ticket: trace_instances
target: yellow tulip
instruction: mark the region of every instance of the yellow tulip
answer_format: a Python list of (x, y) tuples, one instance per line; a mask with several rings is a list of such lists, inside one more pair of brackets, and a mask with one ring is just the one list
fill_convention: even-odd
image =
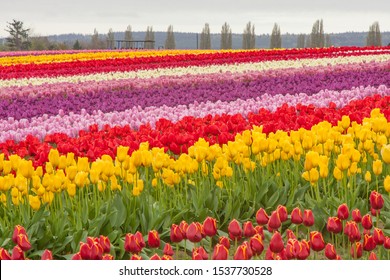
[(381, 150), (381, 155), (383, 162), (388, 163), (386, 164), (390, 164), (390, 144), (386, 144), (388, 145), (384, 145)]
[(390, 176), (388, 175), (387, 175), (384, 180), (384, 188), (386, 191), (390, 193)]
[(341, 121), (338, 122), (339, 126), (341, 126), (344, 130), (348, 128), (350, 126), (351, 122), (349, 116), (343, 116)]
[(314, 168), (310, 170), (309, 173), (310, 181), (312, 184), (317, 182), (319, 179), (319, 173), (317, 169), (315, 168)]
[(43, 175), (43, 170), (42, 166), (38, 166), (35, 170), (35, 175), (39, 176), (41, 179)]
[(378, 159), (373, 162), (373, 173), (378, 176), (379, 175), (382, 173), (383, 168), (382, 161)]
[(0, 198), (0, 202), (4, 204), (5, 206), (7, 201), (7, 196), (3, 193), (1, 193)]
[(67, 166), (67, 157), (65, 155), (61, 155), (59, 158), (59, 162), (58, 167), (60, 169), (65, 169)]
[(132, 192), (133, 196), (137, 197), (138, 196), (141, 194), (141, 190), (135, 186), (134, 185)]
[(34, 169), (31, 161), (22, 160), (19, 162), (19, 166), (18, 170), (21, 174), (23, 176), (28, 179), (30, 179), (32, 176), (34, 172)]
[(117, 155), (116, 157), (120, 163), (121, 163), (125, 161), (127, 154), (128, 156), (129, 147), (122, 146), (118, 146), (117, 149)]
[(68, 166), (66, 169), (66, 174), (68, 178), (72, 181), (73, 181), (77, 173), (77, 167), (75, 166)]
[(54, 168), (56, 168), (59, 164), (59, 153), (57, 149), (51, 149), (48, 156), (49, 161)]
[(157, 178), (153, 178), (152, 181), (152, 187), (157, 187), (158, 183), (158, 182)]
[(42, 201), (45, 203), (51, 204), (51, 202), (52, 202), (54, 198), (54, 194), (51, 192), (45, 192), (45, 193), (42, 198)]
[(337, 168), (341, 170), (341, 171), (346, 170), (349, 168), (350, 164), (350, 160), (348, 156), (344, 154), (339, 154), (337, 160), (336, 159), (336, 164)]
[(67, 190), (68, 194), (70, 197), (74, 197), (76, 193), (76, 185), (72, 183), (71, 183), (67, 186)]
[(217, 184), (215, 185), (222, 189), (223, 187), (223, 182), (219, 180), (215, 183)]
[(4, 161), (3, 164), (3, 175), (6, 175), (10, 173), (12, 168), (12, 165), (10, 161)]
[(335, 179), (339, 181), (342, 180), (343, 176), (343, 174), (341, 170), (336, 166), (334, 169), (333, 174), (333, 175), (335, 178)]
[(29, 203), (31, 208), (36, 211), (39, 210), (40, 206), (41, 206), (41, 202), (39, 198), (40, 197), (29, 195)]

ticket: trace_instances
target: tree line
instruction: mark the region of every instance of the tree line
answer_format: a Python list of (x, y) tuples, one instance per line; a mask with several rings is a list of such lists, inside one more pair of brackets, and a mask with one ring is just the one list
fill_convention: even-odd
[[(71, 48), (76, 49), (114, 49), (118, 48), (129, 49), (135, 49), (139, 48), (146, 49), (155, 49), (155, 35), (152, 26), (148, 26), (145, 35), (144, 40), (133, 40), (132, 28), (129, 24), (126, 29), (122, 38), (115, 38), (114, 32), (111, 27), (107, 34), (101, 36), (95, 28), (89, 43), (81, 42), (76, 40)], [(30, 36), (30, 29), (24, 27), (24, 23), (18, 20), (14, 20), (8, 23), (6, 30), (9, 35), (6, 39), (6, 43), (2, 50), (34, 50), (57, 49), (65, 49), (69, 47), (64, 44), (50, 42), (46, 37)], [(319, 48), (332, 46), (331, 34), (325, 34), (323, 20), (319, 19), (314, 22), (310, 35), (300, 34), (297, 37), (296, 48)], [(256, 45), (255, 25), (249, 21), (244, 28), (242, 35), (242, 49), (254, 49)], [(380, 28), (378, 22), (374, 22), (369, 28), (366, 40), (366, 46), (381, 46), (382, 42)], [(226, 21), (222, 26), (220, 33), (221, 37), (220, 42), (220, 49), (232, 49), (232, 29)], [(197, 40), (197, 48), (202, 49), (211, 49), (211, 33), (209, 24), (206, 22)], [(280, 26), (276, 22), (271, 31), (269, 49), (275, 49), (282, 48), (282, 39)], [(176, 44), (173, 26), (169, 24), (166, 34), (165, 45), (157, 48), (176, 49)]]

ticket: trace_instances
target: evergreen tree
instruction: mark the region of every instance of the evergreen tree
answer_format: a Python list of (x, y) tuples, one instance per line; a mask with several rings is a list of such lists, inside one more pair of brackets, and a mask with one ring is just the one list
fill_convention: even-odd
[(202, 31), (200, 38), (200, 49), (211, 49), (211, 41), (210, 28), (208, 23), (206, 23)]
[(369, 30), (366, 41), (366, 45), (369, 46), (382, 46), (382, 42), (380, 29), (379, 24), (378, 22), (374, 22), (369, 28)]
[(167, 37), (165, 43), (165, 49), (175, 49), (176, 47), (175, 43), (175, 39), (173, 30), (173, 26), (171, 25), (170, 25), (167, 30)]
[(115, 43), (115, 38), (114, 33), (112, 29), (113, 28), (110, 28), (107, 35), (107, 47), (108, 49), (112, 49), (116, 48)]
[(248, 22), (245, 29), (244, 30), (242, 44), (242, 48), (245, 49), (254, 49), (255, 47), (255, 26), (250, 22)]
[(299, 34), (297, 38), (297, 48), (305, 48), (305, 41), (306, 35), (304, 34)]
[(79, 41), (77, 40), (76, 40), (73, 46), (73, 50), (81, 50), (82, 48)]
[(273, 49), (280, 49), (282, 44), (280, 28), (278, 24), (276, 23), (275, 22), (272, 32), (270, 42), (270, 48)]
[(131, 25), (128, 25), (126, 30), (124, 34), (124, 40), (128, 42), (125, 42), (125, 47), (126, 49), (133, 48), (133, 44), (130, 42), (127, 41), (132, 41), (132, 30)]
[(222, 25), (221, 36), (221, 49), (232, 49), (232, 31), (229, 25), (225, 22), (223, 26)]
[(322, 20), (318, 20), (313, 24), (312, 31), (310, 37), (310, 47), (313, 48), (321, 48), (325, 46), (325, 40), (323, 24), (323, 20), (321, 19)]
[(155, 35), (152, 26), (148, 26), (147, 29), (145, 37), (145, 41), (149, 41), (147, 42), (145, 42), (144, 47), (146, 49), (154, 49), (155, 39)]
[(26, 28), (23, 27), (24, 23), (20, 21), (14, 19), (12, 23), (6, 22), (8, 23), (6, 31), (11, 35), (7, 39), (6, 37), (7, 46), (8, 46), (10, 50), (27, 50), (31, 47), (31, 42), (29, 40), (29, 33), (30, 29)]

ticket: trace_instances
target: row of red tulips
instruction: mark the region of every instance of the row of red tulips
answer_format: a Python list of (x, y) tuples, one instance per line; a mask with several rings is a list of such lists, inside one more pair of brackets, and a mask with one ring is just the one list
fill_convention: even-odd
[(263, 126), (263, 132), (268, 133), (280, 130), (288, 131), (303, 128), (309, 129), (314, 125), (324, 120), (334, 125), (345, 115), (350, 117), (351, 122), (361, 123), (365, 117), (369, 117), (372, 109), (379, 108), (388, 120), (390, 119), (390, 97), (371, 96), (361, 100), (353, 101), (345, 107), (338, 109), (332, 104), (326, 108), (319, 108), (304, 105), (290, 106), (285, 105), (273, 112), (261, 108), (258, 113), (250, 113), (247, 120), (241, 115), (235, 115), (207, 116), (203, 118), (187, 117), (176, 123), (163, 119), (158, 120), (154, 129), (147, 125), (143, 125), (137, 130), (132, 130), (129, 126), (119, 127), (106, 126), (100, 130), (97, 125), (91, 126), (89, 131), (80, 131), (79, 137), (74, 138), (58, 133), (47, 135), (43, 143), (33, 136), (27, 136), (26, 141), (17, 142), (9, 140), (0, 144), (0, 151), (6, 155), (17, 154), (22, 158), (27, 157), (32, 158), (35, 167), (43, 165), (47, 162), (50, 149), (52, 145), (56, 146), (60, 154), (74, 153), (76, 157), (85, 156), (91, 160), (95, 160), (105, 154), (115, 157), (117, 147), (121, 145), (130, 147), (129, 154), (139, 148), (140, 143), (148, 141), (151, 147), (163, 147), (175, 154), (186, 153), (189, 147), (202, 137), (211, 144), (217, 143), (224, 144), (233, 140), (236, 134), (250, 128), (254, 125)]
[[(281, 205), (269, 214), (262, 207), (257, 211), (255, 219), (258, 225), (254, 225), (252, 221), (246, 221), (241, 225), (235, 218), (230, 222), (227, 229), (227, 235), (221, 235), (217, 226), (217, 220), (208, 216), (203, 223), (182, 221), (179, 225), (173, 223), (170, 229), (170, 243), (162, 241), (157, 230), (150, 230), (147, 236), (147, 246), (142, 232), (128, 233), (124, 236), (123, 248), (130, 255), (130, 260), (144, 259), (147, 253), (153, 254), (148, 259), (155, 260), (159, 259), (166, 260), (177, 258), (191, 258), (195, 260), (225, 260), (231, 257), (235, 260), (246, 260), (254, 258), (260, 258), (265, 250), (264, 258), (268, 260), (287, 259), (308, 259), (313, 251), (315, 258), (339, 259), (350, 256), (350, 258), (357, 259), (362, 257), (364, 251), (369, 252), (369, 259), (377, 259), (378, 257), (374, 250), (378, 248), (379, 257), (382, 256), (382, 247), (390, 252), (390, 237), (385, 235), (382, 229), (378, 227), (380, 212), (384, 205), (384, 198), (378, 193), (374, 191), (370, 195), (371, 213), (362, 216), (359, 209), (355, 209), (351, 212), (346, 204), (342, 204), (338, 207), (337, 215), (328, 218), (326, 229), (331, 241), (325, 242), (323, 233), (311, 229), (315, 225), (314, 214), (309, 208), (303, 211), (298, 207), (294, 208), (289, 214), (286, 207)], [(113, 247), (108, 237), (102, 235), (98, 237), (88, 237), (85, 243), (81, 241), (79, 251), (72, 256), (72, 260), (111, 260), (115, 258), (111, 253), (117, 249)], [(15, 244), (10, 255), (6, 249), (0, 247), (0, 260), (22, 260), (26, 258), (25, 253), (32, 248), (24, 227), (17, 225), (13, 231), (12, 240)], [(193, 243), (192, 251), (188, 256), (184, 245), (184, 253), (179, 244), (188, 241)], [(45, 250), (40, 259), (53, 259), (51, 251)], [(202, 245), (202, 241), (207, 241), (210, 247), (209, 253)], [(373, 227), (372, 215), (376, 217), (377, 227)], [(348, 239), (349, 243), (344, 243), (344, 236)], [(176, 253), (171, 244), (176, 244)], [(299, 230), (300, 225), (306, 227)], [(213, 240), (217, 241), (213, 247)], [(160, 255), (155, 250), (160, 250)], [(164, 245), (162, 251), (159, 249)], [(323, 251), (323, 255), (318, 254)]]
[(310, 58), (311, 59), (363, 55), (373, 55), (390, 53), (388, 48), (377, 49), (363, 48), (359, 49), (347, 47), (341, 48), (313, 49), (307, 49), (301, 50), (297, 49), (285, 50), (261, 50), (237, 52), (219, 52), (200, 54), (186, 54), (158, 56), (127, 58), (117, 58), (101, 60), (79, 60), (67, 62), (55, 63), (27, 64), (19, 64), (7, 66), (0, 66), (0, 76), (4, 79), (28, 78), (37, 77), (52, 77), (74, 75), (81, 75), (97, 73), (140, 70), (175, 67), (202, 66), (221, 64), (231, 64), (249, 62), (274, 61), (281, 60), (293, 60)]

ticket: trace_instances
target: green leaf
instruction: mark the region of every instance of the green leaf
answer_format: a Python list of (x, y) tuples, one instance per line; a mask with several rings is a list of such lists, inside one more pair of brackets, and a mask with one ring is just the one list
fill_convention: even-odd
[(274, 209), (275, 209), (277, 205), (276, 205), (279, 198), (280, 192), (281, 191), (275, 191), (269, 199), (268, 199), (266, 207), (269, 209), (269, 208)]

